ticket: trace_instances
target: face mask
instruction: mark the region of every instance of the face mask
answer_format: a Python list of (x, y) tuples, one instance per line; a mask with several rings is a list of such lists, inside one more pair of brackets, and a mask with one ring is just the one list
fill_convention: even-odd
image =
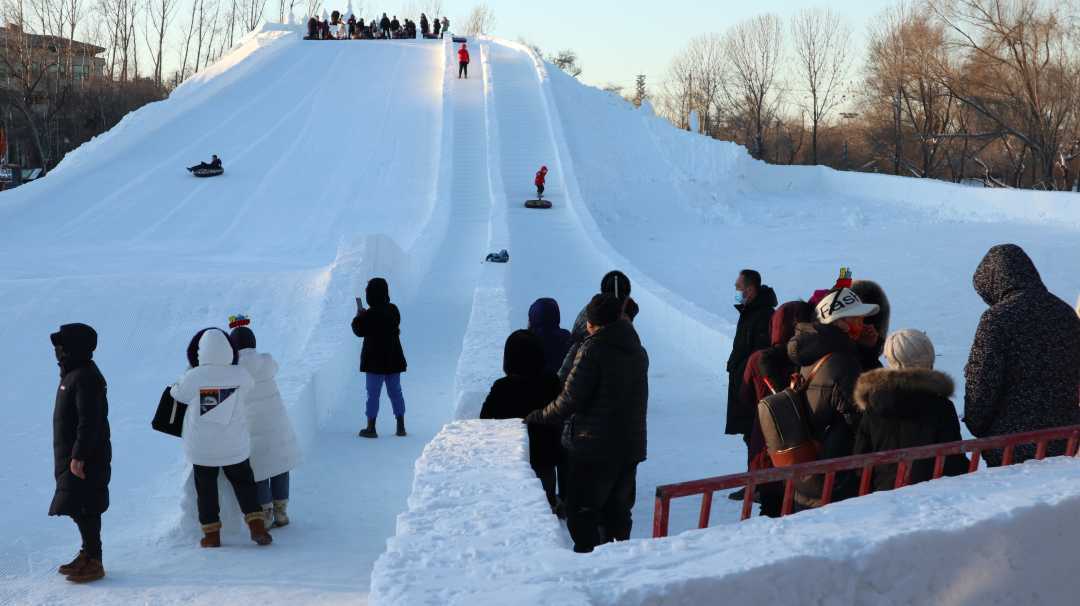
[(733, 299), (734, 304), (738, 305), (742, 305), (745, 300), (745, 295), (744, 291), (736, 290)]
[(852, 323), (848, 325), (848, 333), (851, 339), (857, 341), (860, 337), (863, 332), (865, 324), (861, 323), (856, 324)]

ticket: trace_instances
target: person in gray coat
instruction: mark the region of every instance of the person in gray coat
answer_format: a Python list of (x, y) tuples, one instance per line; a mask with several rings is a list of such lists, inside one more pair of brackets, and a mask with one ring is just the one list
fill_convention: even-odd
[[(992, 247), (975, 270), (973, 281), (975, 290), (989, 307), (981, 316), (965, 371), (966, 385), (963, 422), (975, 437), (985, 437), (1080, 424), (1080, 408), (1076, 399), (1080, 382), (1080, 320), (1069, 304), (1048, 291), (1030, 257), (1016, 244), (1005, 244)], [(1015, 448), (1014, 463), (1035, 457), (1035, 444)], [(995, 450), (982, 453), (989, 466), (1002, 464), (1002, 451)], [(1066, 449), (1064, 441), (1049, 444), (1048, 456), (1062, 455)]]

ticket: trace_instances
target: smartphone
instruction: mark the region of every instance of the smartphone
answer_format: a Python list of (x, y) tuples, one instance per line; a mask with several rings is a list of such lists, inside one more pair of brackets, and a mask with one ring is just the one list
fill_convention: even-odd
[(360, 310), (364, 309), (364, 306), (361, 297), (355, 297), (355, 300), (357, 305), (357, 309)]

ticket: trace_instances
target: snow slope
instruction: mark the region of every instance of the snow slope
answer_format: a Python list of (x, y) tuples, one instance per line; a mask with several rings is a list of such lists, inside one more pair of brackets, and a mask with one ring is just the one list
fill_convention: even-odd
[[(970, 288), (970, 274), (986, 247), (1014, 240), (1030, 251), (1051, 289), (1071, 298), (1080, 288), (1068, 259), (1079, 258), (1080, 209), (1070, 195), (980, 191), (930, 182), (758, 164), (736, 146), (685, 133), (599, 90), (586, 88), (516, 44), (489, 39), (473, 43), (473, 79), (457, 80), (449, 42), (304, 43), (295, 28), (267, 25), (163, 102), (147, 106), (72, 154), (45, 179), (0, 195), (0, 312), (1, 365), (13, 380), (0, 398), (6, 411), (0, 457), (22, 463), (0, 467), (0, 603), (361, 602), (367, 598), (371, 570), (407, 501), (420, 449), (449, 419), (474, 417), (491, 381), (501, 374), (502, 343), (509, 331), (526, 325), (528, 307), (537, 297), (556, 297), (568, 326), (608, 269), (627, 271), (642, 311), (636, 323), (650, 357), (649, 460), (639, 468), (634, 537), (648, 536), (654, 485), (739, 471), (746, 457), (740, 439), (722, 435), (726, 388), (723, 367), (736, 317), (727, 302), (738, 269), (756, 266), (785, 301), (831, 283), (840, 264), (882, 282), (894, 301), (894, 328), (921, 327), (936, 340), (943, 369), (958, 376), (982, 305)], [(261, 347), (279, 357), (283, 395), (307, 453), (293, 480), (293, 526), (275, 533), (275, 546), (257, 550), (243, 538), (234, 510), (226, 514), (228, 550), (197, 550), (190, 480), (177, 442), (147, 427), (160, 391), (182, 371), (189, 335), (238, 311), (251, 314)], [(67, 321), (87, 321), (102, 333), (98, 361), (109, 381), (114, 446), (113, 507), (104, 519), (108, 580), (94, 588), (70, 588), (51, 571), (76, 545), (71, 522), (43, 516), (52, 493), (49, 412), (56, 381), (47, 334)], [(411, 368), (404, 381), (410, 437), (358, 441), (364, 395), (356, 364), (360, 344), (347, 330), (355, 296), (370, 276), (385, 275), (404, 317), (402, 337)], [(531, 484), (521, 470), (519, 433), (492, 425), (489, 457), (517, 457), (505, 480)], [(549, 212), (522, 209), (539, 165), (549, 165)], [(218, 179), (193, 179), (181, 168), (212, 153), (224, 158), (227, 173)], [(388, 557), (407, 535), (459, 532), (445, 525), (412, 526), (406, 513)], [(692, 527), (698, 503), (683, 499), (672, 511), (672, 533)], [(544, 540), (564, 558), (566, 542), (553, 518), (541, 518)], [(528, 520), (540, 493), (521, 492), (509, 517)], [(417, 482), (416, 488), (452, 496), (483, 489)], [(737, 503), (715, 499), (714, 523), (736, 520)], [(480, 264), (485, 253), (504, 247), (512, 254), (508, 265)], [(444, 458), (465, 445), (452, 441), (431, 445)], [(422, 472), (436, 463), (432, 454), (416, 468)]]

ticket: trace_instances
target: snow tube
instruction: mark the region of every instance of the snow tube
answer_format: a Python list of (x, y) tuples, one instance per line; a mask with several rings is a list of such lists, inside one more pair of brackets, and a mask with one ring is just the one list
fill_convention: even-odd
[(548, 209), (552, 208), (552, 204), (549, 200), (527, 200), (524, 204), (526, 208), (537, 209)]
[(509, 260), (509, 254), (507, 250), (503, 249), (497, 253), (488, 254), (486, 258), (486, 262), (495, 263), (507, 263)]
[(466, 43), (467, 43), (467, 39), (466, 37), (458, 36), (452, 36), (452, 42), (457, 44)]
[(201, 168), (195, 169), (191, 171), (194, 176), (199, 177), (210, 177), (222, 175), (224, 171), (223, 168)]

